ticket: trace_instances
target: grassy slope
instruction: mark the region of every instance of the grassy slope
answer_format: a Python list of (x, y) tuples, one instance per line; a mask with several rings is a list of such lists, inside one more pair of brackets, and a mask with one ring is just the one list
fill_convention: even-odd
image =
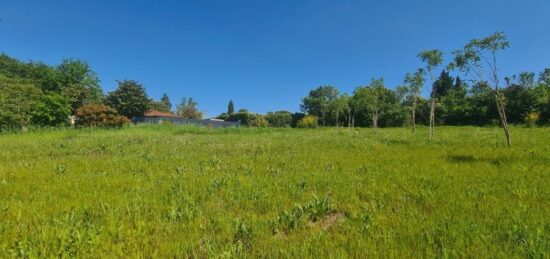
[(245, 129), (215, 130), (192, 128), (141, 126), (118, 130), (59, 130), (0, 136), (0, 257), (23, 255), (46, 256), (155, 256), (182, 255), (207, 256), (232, 255), (308, 256), (331, 255), (335, 257), (369, 255), (377, 257), (440, 256), (507, 257), (550, 256), (550, 132), (548, 128), (534, 129), (512, 128), (514, 148), (506, 149), (499, 128), (451, 127), (437, 128), (435, 142), (427, 143), (425, 128), (413, 136), (408, 129), (384, 129), (374, 133), (371, 129), (347, 130)]

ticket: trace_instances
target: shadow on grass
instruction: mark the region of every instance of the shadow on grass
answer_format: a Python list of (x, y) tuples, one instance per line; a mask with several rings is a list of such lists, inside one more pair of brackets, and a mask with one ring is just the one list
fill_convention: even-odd
[(473, 155), (456, 154), (446, 155), (445, 160), (446, 160), (452, 163), (459, 164), (483, 163), (488, 163), (498, 167), (510, 164), (515, 162), (519, 159), (516, 157), (504, 156), (500, 156), (495, 158), (483, 157), (477, 157)]

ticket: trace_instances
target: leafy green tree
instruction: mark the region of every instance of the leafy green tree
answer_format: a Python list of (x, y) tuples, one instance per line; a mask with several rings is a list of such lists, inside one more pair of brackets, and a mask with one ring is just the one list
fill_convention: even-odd
[(172, 105), (170, 100), (167, 94), (165, 92), (159, 101), (154, 100), (150, 100), (149, 106), (149, 110), (150, 109), (156, 110), (161, 112), (172, 113)]
[(71, 108), (70, 104), (67, 99), (62, 96), (58, 94), (53, 93), (49, 94), (42, 95), (31, 113), (32, 115), (32, 123), (37, 125), (44, 126), (60, 126), (68, 124), (68, 120), (71, 113)]
[(505, 104), (506, 100), (500, 89), (497, 62), (497, 53), (510, 47), (510, 44), (503, 32), (497, 32), (482, 39), (474, 39), (464, 46), (463, 50), (456, 51), (454, 61), (450, 65), (451, 68), (457, 67), (462, 71), (476, 76), (478, 81), (484, 81), (484, 74), (486, 73), (492, 82), (494, 91), (495, 98), (501, 126), (503, 128), (508, 146), (511, 146), (511, 139), (506, 115)]
[(292, 113), (287, 111), (276, 111), (274, 112), (268, 112), (265, 117), (267, 121), (271, 127), (290, 127), (292, 122)]
[(430, 77), (431, 81), (432, 89), (430, 100), (430, 118), (429, 135), (429, 139), (432, 140), (434, 136), (435, 118), (436, 99), (437, 95), (435, 84), (434, 70), (438, 68), (442, 64), (443, 60), (443, 52), (437, 49), (429, 50), (420, 52), (418, 56), (422, 61), (426, 64), (425, 69)]
[(197, 109), (198, 103), (193, 100), (193, 98), (185, 98), (185, 97), (181, 99), (181, 103), (177, 106), (177, 115), (186, 119), (202, 119), (203, 113)]
[(119, 114), (125, 116), (130, 119), (137, 116), (141, 116), (149, 109), (149, 105), (150, 101), (147, 95), (143, 86), (137, 82), (132, 80), (124, 80), (122, 81), (118, 81), (118, 88), (114, 91), (109, 93), (106, 99), (106, 104), (111, 107), (115, 109)]
[(103, 100), (103, 94), (99, 79), (96, 74), (86, 62), (79, 60), (66, 59), (68, 60), (63, 60), (62, 64), (56, 67), (58, 74), (58, 79), (60, 84), (61, 92), (68, 100), (71, 106), (73, 114), (77, 108), (85, 104), (94, 103), (101, 103)]
[(234, 113), (234, 104), (232, 100), (230, 100), (228, 104), (227, 114), (230, 115)]
[(171, 111), (172, 109), (172, 104), (167, 94), (165, 93), (164, 93), (160, 100), (160, 101), (164, 106), (167, 111)]
[(436, 99), (438, 99), (447, 95), (452, 89), (454, 85), (454, 80), (446, 70), (443, 70), (440, 75), (438, 79), (435, 82), (433, 94)]
[(166, 106), (166, 104), (161, 101), (151, 100), (150, 101), (148, 105), (148, 108), (154, 110), (160, 111), (161, 112), (172, 113), (171, 109)]
[(331, 104), (331, 108), (335, 115), (335, 123), (336, 127), (340, 127), (340, 120), (339, 122), (340, 115), (344, 113), (347, 106), (349, 102), (349, 97), (346, 93), (341, 95), (337, 96)]
[(12, 84), (0, 85), (0, 128), (12, 128), (25, 130), (31, 123), (32, 117), (37, 105), (39, 102), (43, 92), (37, 87), (31, 84), (13, 82)]
[(327, 117), (330, 113), (331, 106), (333, 101), (338, 97), (339, 91), (333, 86), (328, 85), (326, 86), (321, 86), (311, 91), (310, 91), (309, 95), (303, 98), (302, 101), (301, 109), (309, 114), (314, 115), (321, 118), (322, 124), (324, 127), (327, 121)]
[(379, 127), (379, 121), (381, 116), (384, 117), (384, 125), (393, 124), (389, 119), (388, 115), (396, 112), (398, 101), (394, 92), (384, 86), (384, 82), (383, 79), (372, 79), (370, 85), (365, 87), (359, 87), (354, 90), (354, 95), (353, 97), (357, 112), (369, 114), (365, 117), (369, 117), (371, 121), (371, 126), (375, 129)]

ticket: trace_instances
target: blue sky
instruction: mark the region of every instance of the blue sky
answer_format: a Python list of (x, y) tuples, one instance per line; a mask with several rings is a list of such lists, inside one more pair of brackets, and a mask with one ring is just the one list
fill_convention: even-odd
[(90, 0), (54, 1), (0, 0), (0, 51), (20, 59), (41, 61), (55, 66), (64, 58), (78, 58), (88, 61), (100, 77), (105, 93), (116, 88), (115, 80), (132, 79), (142, 83), (151, 97), (158, 98), (166, 92), (175, 104), (182, 97), (193, 97), (199, 104), (199, 108), (211, 116), (224, 112), (229, 99), (233, 99), (237, 109), (243, 108), (262, 113), (274, 110), (297, 111), (302, 97), (319, 85), (331, 84), (346, 92), (351, 92), (355, 87), (367, 84), (372, 77), (384, 77), (387, 86), (392, 88), (401, 83), (405, 73), (415, 71), (421, 64), (416, 56), (420, 50), (436, 48), (449, 52), (459, 48), (472, 38), (485, 36), (496, 31), (505, 31), (511, 42), (511, 47), (499, 57), (503, 75), (516, 74), (523, 71), (539, 72), (550, 65), (550, 0), (466, 0), (444, 1), (440, 0), (336, 1), (313, 0), (183, 1)]

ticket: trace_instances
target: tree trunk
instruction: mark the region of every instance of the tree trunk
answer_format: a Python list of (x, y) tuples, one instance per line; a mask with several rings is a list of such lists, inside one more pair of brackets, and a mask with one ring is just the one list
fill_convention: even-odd
[(497, 88), (495, 95), (496, 99), (497, 109), (499, 113), (499, 115), (500, 121), (504, 131), (508, 147), (511, 147), (511, 140), (510, 136), (509, 129), (505, 112), (505, 109), (499, 92)]
[(348, 108), (348, 129), (351, 130), (351, 112)]
[(416, 131), (416, 125), (415, 114), (416, 102), (416, 98), (414, 98), (412, 106), (412, 132), (415, 133)]
[(433, 140), (434, 136), (435, 118), (435, 98), (432, 97), (431, 103), (430, 114), (430, 121), (429, 136), (429, 140)]
[(376, 110), (374, 113), (373, 111), (372, 118), (372, 126), (375, 130), (378, 126), (378, 113)]
[(339, 128), (339, 113), (340, 112), (336, 111), (336, 128)]
[(355, 126), (355, 113), (352, 117), (352, 128), (356, 127)]
[(496, 99), (497, 109), (499, 113), (500, 121), (504, 131), (508, 147), (511, 147), (511, 139), (508, 125), (505, 110), (504, 104), (499, 90), (499, 81), (497, 73), (498, 69), (497, 68), (496, 53), (493, 51), (492, 55), (493, 59), (493, 80), (495, 84), (495, 95)]

